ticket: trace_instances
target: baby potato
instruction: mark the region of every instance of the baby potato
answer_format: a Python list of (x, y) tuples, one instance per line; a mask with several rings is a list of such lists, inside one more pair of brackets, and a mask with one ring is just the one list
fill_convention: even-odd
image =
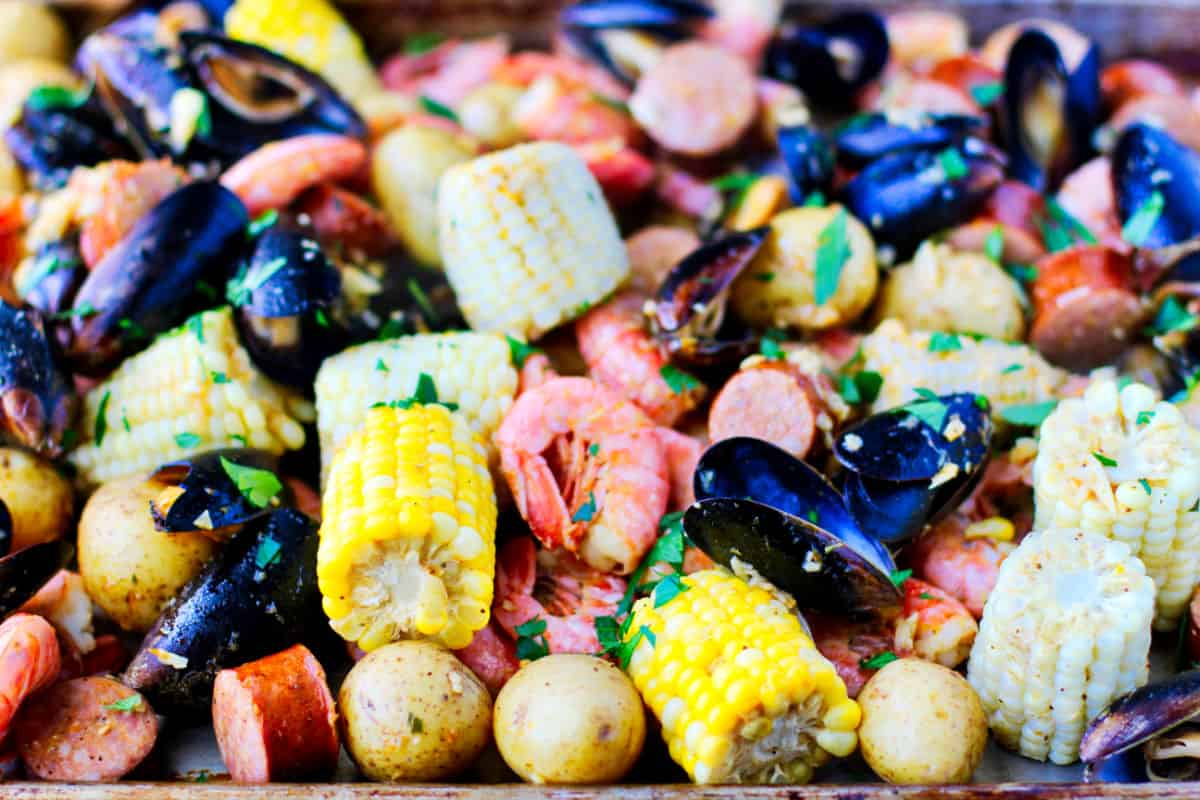
[(66, 26), (54, 10), (43, 3), (26, 0), (0, 0), (0, 65), (28, 58), (42, 58), (65, 63), (70, 59), (72, 51), (70, 37)]
[(645, 739), (645, 712), (640, 696), (628, 676), (606, 661), (589, 655), (555, 654), (528, 663), (505, 684), (495, 703), (494, 732), (500, 753), (511, 768), (525, 780), (534, 783), (575, 784), (616, 783), (635, 765)]
[[(867, 228), (841, 207), (836, 205), (823, 208), (809, 207), (793, 208), (777, 214), (770, 222), (771, 231), (758, 254), (732, 287), (732, 299), (736, 312), (748, 323), (761, 327), (779, 326), (811, 330), (821, 330), (853, 322), (866, 310), (874, 297), (878, 281), (874, 242)], [(830, 237), (830, 248), (844, 243), (850, 250), (837, 277), (836, 290), (818, 306), (816, 299), (817, 264), (822, 233), (840, 217), (844, 215), (845, 233), (843, 242)]]
[(149, 509), (149, 503), (168, 487), (164, 484), (135, 477), (105, 483), (87, 500), (80, 520), (77, 543), (79, 570), (89, 595), (116, 623), (126, 630), (144, 632), (151, 627), (168, 601), (199, 572), (216, 551), (217, 543), (201, 533), (166, 533), (156, 530)]
[(43, 86), (57, 86), (70, 89), (78, 89), (82, 84), (82, 80), (71, 69), (57, 61), (44, 58), (27, 58), (0, 65), (0, 129), (7, 129), (19, 118), (25, 100), (34, 89)]
[(440, 264), (437, 234), (437, 185), (442, 174), (451, 166), (469, 160), (475, 154), (463, 139), (445, 131), (422, 125), (409, 124), (389, 133), (375, 146), (372, 163), (372, 177), (375, 190), (394, 229), (413, 256), (423, 263), (433, 266)]
[(874, 314), (876, 322), (889, 318), (898, 318), (911, 330), (975, 333), (1010, 341), (1024, 340), (1025, 322), (1020, 289), (1015, 280), (990, 258), (983, 254), (956, 250), (949, 246), (925, 242), (917, 251), (912, 261), (896, 268), (885, 278)]
[(338, 697), (344, 741), (350, 755), (365, 775), (375, 781), (435, 781), (449, 779), (470, 767), (480, 756), (490, 740), (492, 707), (490, 695), (481, 681), (449, 651), (431, 642), (406, 641), (393, 643), (377, 649), (355, 664), (343, 683)]
[(904, 784), (968, 782), (982, 759), (988, 732), (987, 720), (981, 701), (971, 686), (961, 675), (941, 665), (914, 658), (904, 658), (886, 665), (869, 680), (857, 698), (862, 711), (862, 722), (858, 732), (862, 755), (874, 772), (888, 782)]
[(61, 538), (68, 530), (74, 515), (74, 494), (71, 484), (51, 464), (25, 451), (9, 448), (0, 448), (0, 500), (7, 506), (13, 522), (13, 539), (11, 547), (13, 551), (36, 544)]

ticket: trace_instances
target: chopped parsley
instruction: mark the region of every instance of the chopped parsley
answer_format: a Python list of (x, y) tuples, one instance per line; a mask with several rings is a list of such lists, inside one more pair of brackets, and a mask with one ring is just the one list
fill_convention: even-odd
[(743, 192), (752, 186), (759, 178), (757, 174), (741, 171), (736, 171), (721, 176), (711, 181), (710, 186), (719, 191), (726, 192), (732, 191), (737, 192)]
[(1138, 413), (1136, 420), (1136, 425), (1144, 425), (1149, 423), (1155, 416), (1155, 412), (1151, 410), (1143, 410)]
[(132, 339), (144, 339), (149, 337), (148, 333), (142, 326), (132, 319), (123, 317), (118, 320), (117, 326), (120, 330), (125, 331), (128, 337)]
[(386, 340), (401, 337), (404, 333), (404, 323), (398, 319), (388, 319), (380, 329), (377, 336), (377, 340)]
[(958, 336), (954, 333), (949, 333), (938, 331), (931, 335), (928, 345), (928, 351), (933, 353), (944, 352), (957, 351), (962, 349), (962, 345)]
[(763, 283), (768, 283), (774, 280), (775, 276), (775, 272), (764, 272), (762, 273), (755, 273), (752, 277), (756, 280)]
[(185, 449), (195, 447), (202, 441), (201, 437), (193, 433), (184, 431), (175, 435), (174, 440), (178, 446)]
[(228, 282), (226, 292), (226, 299), (234, 306), (243, 306), (249, 301), (252, 294), (267, 283), (274, 275), (287, 265), (287, 258), (281, 256), (270, 261), (260, 267), (244, 268), (237, 276)]
[(590, 456), (595, 457), (600, 453), (600, 447), (598, 443), (593, 442), (588, 446), (587, 451)]
[(1124, 240), (1135, 247), (1142, 247), (1158, 221), (1164, 207), (1164, 197), (1161, 191), (1155, 190), (1134, 212), (1124, 225), (1121, 234)]
[(549, 649), (544, 636), (547, 626), (546, 620), (536, 617), (520, 625), (516, 626), (515, 631), (518, 635), (517, 646), (517, 657), (521, 660), (536, 660), (549, 655)]
[(1046, 197), (1046, 206), (1049, 214), (1040, 224), (1047, 249), (1053, 252), (1064, 250), (1080, 242), (1088, 244), (1097, 244), (1097, 239), (1083, 223), (1071, 214), (1053, 197)]
[(1024, 366), (1018, 363), (1014, 363), (1007, 366), (1002, 370), (1002, 374), (1010, 374), (1024, 369)]
[(969, 93), (978, 105), (985, 107), (990, 105), (1000, 98), (1003, 93), (1005, 88), (1003, 82), (997, 81), (981, 83), (969, 87)]
[(655, 586), (653, 592), (653, 604), (655, 609), (661, 607), (680, 594), (688, 590), (687, 586), (681, 582), (681, 574), (676, 572), (668, 575), (659, 581)]
[(780, 361), (785, 359), (786, 355), (775, 339), (765, 335), (760, 342), (760, 354), (769, 360)]
[(842, 375), (839, 380), (839, 392), (845, 401), (850, 404), (871, 403), (877, 398), (883, 383), (883, 377), (879, 372), (863, 370), (851, 375)]
[(1118, 462), (1116, 461), (1095, 450), (1092, 454), (1095, 459), (1102, 465), (1106, 467), (1118, 467)]
[(918, 596), (919, 599), (926, 600), (933, 600), (937, 598), (927, 592), (921, 592)]
[(843, 267), (852, 253), (846, 238), (847, 223), (847, 212), (843, 209), (839, 209), (830, 222), (821, 232), (819, 236), (816, 256), (814, 302), (819, 306), (823, 305), (836, 293)]
[(232, 383), (226, 373), (219, 371), (210, 371), (210, 377), (213, 383), (218, 385)]
[(937, 158), (947, 180), (957, 180), (966, 177), (969, 173), (969, 168), (961, 153), (953, 146), (938, 153)]
[(1037, 278), (1038, 273), (1036, 266), (1013, 263), (1004, 264), (1005, 269), (1014, 280), (1021, 284), (1028, 284), (1034, 282)]
[(259, 543), (255, 553), (255, 565), (260, 570), (264, 569), (274, 563), (279, 559), (282, 547), (279, 542), (272, 537), (266, 536)]
[(997, 224), (991, 230), (985, 239), (984, 246), (984, 252), (986, 256), (996, 263), (1002, 263), (1004, 247), (1004, 230), (1003, 225)]
[(913, 573), (912, 569), (906, 569), (890, 572), (889, 577), (890, 581), (898, 588), (907, 580), (911, 577)]
[(1152, 494), (1152, 488), (1147, 479), (1142, 478), (1138, 480), (1140, 484), (1148, 496)]
[(382, 358), (378, 358), (374, 368), (376, 371), (385, 372), (385, 373), (390, 372), (389, 368), (387, 366), (384, 362)]
[(410, 35), (404, 40), (403, 47), (403, 53), (406, 55), (420, 55), (429, 52), (445, 41), (444, 35), (436, 32), (423, 32)]
[(616, 610), (618, 615), (628, 614), (631, 608), (637, 591), (647, 589), (642, 584), (642, 580), (651, 567), (660, 563), (665, 563), (675, 571), (681, 570), (686, 549), (690, 544), (683, 529), (682, 512), (673, 512), (663, 516), (659, 523), (660, 536), (635, 571), (629, 576), (626, 591)]
[(439, 316), (426, 292), (415, 278), (409, 278), (406, 282), (406, 288), (427, 318), (427, 322), (434, 324), (439, 320)]
[(1030, 427), (1037, 427), (1051, 414), (1057, 405), (1058, 400), (1052, 400), (1039, 403), (1021, 404), (1007, 406), (998, 410), (998, 416), (1003, 420), (1011, 424)]
[(673, 394), (682, 394), (699, 388), (701, 384), (695, 377), (667, 363), (658, 370)]
[(184, 325), (196, 338), (200, 343), (205, 343), (203, 324), (203, 312), (194, 315), (187, 320)]
[(424, 731), (423, 719), (409, 712), (409, 722), (410, 732), (414, 734), (422, 734)]
[(877, 670), (899, 659), (895, 652), (888, 651), (884, 651), (869, 658), (860, 660), (860, 667), (867, 669)]
[(54, 320), (60, 320), (74, 318), (83, 318), (98, 313), (96, 308), (89, 302), (85, 301), (77, 307), (54, 313), (49, 316)]
[(329, 319), (324, 309), (318, 307), (314, 311), (315, 320), (318, 326), (323, 328), (327, 328), (331, 325)]
[(106, 415), (108, 406), (111, 399), (111, 391), (105, 391), (101, 398), (94, 423), (93, 437), (96, 445), (101, 446), (107, 429), (107, 424)]
[(84, 104), (88, 97), (88, 90), (75, 91), (65, 87), (50, 85), (43, 85), (34, 89), (27, 97), (25, 103), (31, 110), (40, 111), (67, 108), (76, 108)]
[(597, 510), (594, 493), (589, 492), (588, 501), (581, 505), (571, 517), (571, 522), (590, 522), (593, 518)]
[(938, 396), (928, 389), (918, 388), (914, 390), (921, 399), (902, 407), (903, 411), (916, 418), (934, 430), (940, 432), (944, 424), (948, 409)]
[(127, 417), (126, 412), (124, 408), (122, 408), (121, 418), (122, 426), (126, 432), (131, 432), (131, 426)]
[(1170, 295), (1162, 303), (1148, 332), (1151, 336), (1164, 334), (1172, 332), (1185, 332), (1194, 329), (1200, 322), (1200, 316), (1190, 313), (1176, 297)]
[(826, 206), (826, 199), (823, 193), (819, 191), (814, 191), (806, 197), (803, 203), (803, 207), (815, 207), (819, 208)]
[(505, 337), (509, 347), (511, 360), (514, 367), (521, 370), (527, 359), (532, 355), (541, 351), (539, 349), (521, 341), (511, 336), (507, 335)]
[(437, 390), (433, 378), (428, 374), (423, 372), (419, 375), (413, 395), (406, 399), (387, 402), (379, 402), (372, 404), (370, 408), (386, 407), (400, 409), (407, 409), (417, 404), (428, 405), (441, 405), (451, 411), (458, 411), (458, 403), (439, 401)]
[(240, 465), (221, 456), (220, 461), (222, 468), (248, 502), (259, 508), (265, 508), (276, 497), (283, 487), (276, 475), (268, 470)]
[(592, 100), (600, 104), (625, 115), (632, 115), (628, 105), (620, 100), (598, 92), (592, 92), (591, 95)]
[(230, 440), (238, 444), (244, 448), (247, 444), (247, 440), (245, 436), (237, 434), (230, 435)]
[(423, 110), (427, 113), (447, 119), (457, 124), (459, 119), (455, 111), (449, 107), (429, 97), (422, 95), (419, 99), (419, 103)]
[(141, 708), (143, 704), (142, 696), (135, 693), (103, 706), (105, 710), (125, 712), (132, 712)]
[(277, 209), (269, 209), (248, 223), (246, 229), (247, 237), (254, 238), (273, 225), (278, 221), (279, 215)]

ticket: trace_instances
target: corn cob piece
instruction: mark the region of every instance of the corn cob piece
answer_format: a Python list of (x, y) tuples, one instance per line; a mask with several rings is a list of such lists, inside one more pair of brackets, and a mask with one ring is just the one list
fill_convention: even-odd
[(1159, 400), (1154, 390), (1135, 382), (1119, 390), (1114, 380), (1094, 382), (1082, 397), (1065, 399), (1041, 425), (1039, 449), (1033, 470), (1036, 504), (1035, 528), (1073, 527), (1124, 542), (1144, 563), (1157, 588), (1155, 629), (1174, 631), (1200, 578), (1200, 512), (1195, 510), (1200, 496), (1200, 431), (1190, 425), (1176, 406)]
[(616, 224), (598, 184), (581, 157), (568, 146), (552, 141), (517, 146), (451, 167), (441, 178), (438, 195), (439, 242), (444, 270), (468, 322), (473, 329), (509, 333), (530, 340), (579, 315), (610, 293), (629, 276), (629, 261)]
[(996, 585), (988, 598), (968, 666), (968, 679), (981, 698), (998, 743), (1029, 758), (1066, 765), (1077, 760), (1080, 739), (1087, 722), (1098, 714), (1112, 699), (1147, 682), (1155, 586), (1142, 565), (1125, 544), (1076, 530), (1054, 528), (1030, 535), (1002, 563)]
[(989, 339), (977, 340), (965, 335), (958, 337), (959, 349), (930, 352), (931, 332), (909, 332), (899, 320), (887, 319), (861, 341), (864, 369), (880, 373), (884, 381), (873, 408), (878, 411), (912, 402), (917, 387), (930, 389), (935, 393), (974, 392), (988, 397), (994, 409), (1050, 401), (1069, 374), (1051, 365), (1029, 346)]
[(856, 730), (862, 714), (832, 665), (817, 650), (796, 616), (767, 588), (752, 585), (721, 568), (697, 572), (680, 579), (686, 590), (658, 606), (654, 594), (635, 603), (626, 639), (634, 644), (627, 672), (661, 723), (671, 756), (698, 783), (803, 783), (831, 756), (847, 756), (857, 748)]
[(464, 648), (489, 619), (495, 564), (496, 501), (483, 443), (461, 415), (437, 404), (414, 404), (406, 408), (381, 406), (368, 411), (365, 423), (336, 453), (323, 499), (317, 570), (324, 607), (334, 631), (368, 651), (399, 639), (430, 638), (452, 649)]
[(382, 86), (368, 58), (362, 40), (328, 0), (238, 0), (225, 12), (225, 30), (229, 36), (273, 50), (319, 74), (350, 100), (356, 101), (382, 90)]
[(348, 349), (324, 362), (315, 381), (317, 424), (321, 452), (323, 483), (336, 449), (363, 423), (372, 404), (401, 399), (412, 395), (422, 372), (431, 376), (442, 400), (456, 404), (473, 431), (484, 441), (490, 464), (498, 464), (498, 456), (491, 438), (512, 404), (518, 386), (518, 375), (511, 362), (509, 346), (503, 337), (497, 335), (457, 332), (441, 334), (420, 334), (369, 343)]
[(214, 448), (246, 446), (278, 454), (303, 447), (306, 437), (301, 423), (313, 420), (312, 405), (291, 391), (271, 381), (254, 366), (239, 340), (229, 307), (194, 316), (187, 324), (159, 338), (146, 350), (125, 360), (106, 381), (91, 391), (84, 399), (80, 445), (70, 456), (82, 484), (88, 487), (153, 468), (168, 461)]

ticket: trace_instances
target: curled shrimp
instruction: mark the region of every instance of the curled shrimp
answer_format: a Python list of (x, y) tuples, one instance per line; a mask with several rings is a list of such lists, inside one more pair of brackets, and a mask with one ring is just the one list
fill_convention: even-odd
[(532, 539), (522, 536), (509, 541), (500, 549), (497, 559), (495, 598), (493, 604), (493, 618), (510, 636), (517, 637), (516, 627), (538, 618), (546, 622), (545, 643), (551, 653), (597, 653), (601, 649), (595, 630), (595, 618), (614, 615), (626, 589), (626, 580), (596, 571), (569, 554), (537, 549)]
[(832, 663), (838, 675), (845, 683), (848, 695), (856, 698), (875, 670), (865, 665), (871, 659), (888, 652), (901, 656), (908, 655), (906, 651), (896, 652), (895, 647), (893, 626), (884, 620), (854, 621), (842, 617), (805, 611), (804, 617), (812, 633), (814, 645), (821, 654)]
[(676, 511), (683, 510), (694, 501), (693, 474), (705, 447), (704, 441), (668, 427), (659, 427), (657, 431), (666, 459), (670, 484), (670, 508)]
[(367, 149), (358, 141), (350, 137), (333, 134), (309, 134), (269, 143), (250, 153), (227, 169), (221, 177), (221, 183), (242, 200), (251, 216), (255, 216), (267, 210), (286, 207), (305, 190), (322, 183), (335, 182), (351, 177), (363, 169), (367, 161)]
[(510, 42), (504, 35), (469, 41), (449, 40), (424, 53), (414, 55), (400, 54), (386, 61), (380, 69), (380, 76), (386, 88), (411, 95), (426, 97), (450, 107), (456, 106), (474, 89), (488, 81), (494, 71), (509, 54)]
[(917, 657), (954, 669), (968, 658), (978, 631), (978, 624), (967, 608), (960, 602), (945, 592), (926, 582), (910, 577), (903, 582), (901, 589), (904, 596), (901, 616), (896, 622), (895, 641), (896, 650), (913, 652)]
[(66, 570), (61, 570), (21, 607), (22, 612), (39, 616), (50, 622), (63, 637), (81, 654), (87, 654), (97, 646), (93, 633), (93, 616), (92, 605), (80, 574)]
[(1013, 548), (1010, 544), (987, 538), (967, 539), (965, 533), (969, 520), (957, 512), (944, 519), (913, 542), (909, 555), (909, 563), (916, 575), (959, 601), (978, 619), (982, 616), (984, 603), (995, 585), (1001, 562)]
[(534, 352), (527, 356), (519, 372), (519, 393), (523, 393), (544, 384), (550, 380), (559, 376), (555, 370), (548, 356), (542, 352)]
[(75, 213), (80, 222), (79, 251), (89, 268), (94, 267), (112, 247), (116, 245), (135, 224), (160, 201), (185, 182), (187, 176), (182, 170), (165, 160), (135, 163), (123, 161), (108, 162), (93, 169), (76, 171), (72, 176), (67, 189), (80, 194)]
[(657, 525), (665, 510), (669, 493), (668, 469), (655, 424), (638, 407), (609, 388), (587, 378), (557, 377), (519, 395), (494, 436), (501, 455), (501, 468), (520, 511), (537, 538), (548, 548), (563, 548), (582, 557), (593, 568), (625, 574), (635, 568), (657, 537)]
[(31, 614), (17, 613), (0, 624), (0, 741), (5, 737), (21, 703), (29, 696), (58, 678), (61, 666), (59, 646), (54, 627), (43, 618)]
[(634, 402), (659, 425), (671, 426), (685, 413), (695, 408), (703, 398), (705, 389), (702, 385), (676, 392), (663, 377), (662, 370), (669, 364), (666, 350), (644, 327), (642, 308), (645, 298), (635, 292), (624, 292), (587, 313), (576, 322), (575, 329), (578, 347), (593, 379), (619, 392)]

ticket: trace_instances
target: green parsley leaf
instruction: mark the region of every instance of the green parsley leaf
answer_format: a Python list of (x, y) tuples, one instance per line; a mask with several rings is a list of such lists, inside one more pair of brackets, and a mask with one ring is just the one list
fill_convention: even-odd
[(741, 171), (736, 171), (721, 176), (711, 181), (709, 185), (721, 192), (743, 192), (752, 186), (759, 178), (757, 174)]
[(330, 328), (330, 321), (324, 309), (318, 307), (314, 309), (314, 317), (316, 322), (319, 327), (326, 328)]
[(520, 660), (536, 660), (549, 654), (549, 649), (544, 636), (547, 626), (546, 620), (536, 617), (520, 625), (516, 626), (515, 631), (518, 635), (517, 646), (517, 655)]
[(1144, 425), (1149, 423), (1155, 416), (1155, 412), (1151, 410), (1143, 410), (1138, 413), (1136, 420), (1136, 425)]
[(847, 212), (843, 209), (839, 209), (831, 221), (822, 231), (819, 236), (816, 258), (814, 301), (819, 306), (824, 305), (837, 291), (842, 269), (851, 254), (846, 235), (847, 225)]
[(654, 608), (659, 608), (683, 592), (688, 591), (688, 587), (681, 582), (681, 577), (679, 573), (672, 573), (660, 580), (655, 587), (653, 593), (653, 602)]
[(901, 407), (903, 411), (915, 417), (936, 431), (940, 432), (944, 424), (948, 409), (938, 396), (928, 389), (916, 388), (915, 391), (922, 400)]
[(278, 560), (282, 549), (281, 544), (272, 537), (268, 536), (260, 541), (256, 550), (255, 557), (255, 565), (259, 570), (263, 570)]
[(860, 667), (867, 669), (872, 669), (877, 670), (898, 659), (897, 655), (890, 651), (884, 651), (869, 658), (860, 660)]
[(398, 319), (389, 319), (381, 327), (377, 335), (377, 340), (385, 340), (397, 338), (405, 334), (404, 323)]
[(279, 215), (277, 209), (269, 209), (248, 223), (246, 229), (246, 233), (249, 238), (254, 238), (273, 225), (278, 221)]
[(439, 33), (430, 31), (413, 34), (405, 38), (403, 45), (403, 51), (405, 55), (420, 55), (426, 53), (435, 48), (445, 41), (445, 37)]
[(1040, 426), (1058, 404), (1057, 399), (1038, 403), (1011, 405), (1000, 409), (998, 414), (1001, 419), (1011, 424), (1030, 427)]
[(839, 381), (839, 392), (846, 401), (851, 404), (866, 403), (873, 403), (878, 396), (883, 383), (883, 377), (879, 372), (863, 370), (852, 375), (842, 375)]
[[(1071, 214), (1053, 197), (1046, 197), (1046, 205), (1050, 218), (1043, 223), (1043, 234), (1047, 237), (1046, 245), (1053, 253), (1071, 246), (1077, 242), (1082, 242), (1088, 244), (1097, 244), (1097, 240), (1087, 226)], [(1047, 234), (1048, 228), (1052, 231)]]
[(378, 358), (374, 368), (377, 371), (384, 372), (386, 373), (391, 371), (384, 362), (382, 358)]
[(591, 95), (592, 100), (613, 110), (626, 115), (632, 115), (628, 105), (622, 101), (613, 97), (597, 92), (592, 92)]
[(636, 592), (641, 588), (642, 580), (651, 567), (660, 563), (665, 563), (676, 571), (681, 570), (686, 549), (690, 545), (683, 528), (681, 511), (663, 515), (658, 526), (661, 534), (635, 571), (629, 576), (626, 591), (617, 608), (617, 614), (622, 615), (628, 614), (632, 606)]
[(428, 295), (424, 289), (415, 278), (409, 278), (406, 282), (406, 288), (427, 318), (427, 322), (431, 324), (437, 324), (440, 318)]
[(64, 108), (77, 108), (81, 106), (87, 101), (89, 92), (85, 89), (78, 92), (65, 87), (49, 85), (43, 85), (35, 88), (28, 94), (25, 103), (32, 111), (43, 111)]
[(962, 345), (958, 336), (954, 333), (949, 333), (937, 331), (931, 335), (928, 345), (928, 351), (933, 353), (942, 352), (958, 351), (962, 349)]
[(126, 432), (131, 432), (131, 426), (127, 417), (126, 412), (124, 408), (122, 408), (121, 418), (122, 426)]
[(247, 441), (246, 437), (238, 434), (234, 434), (230, 436), (230, 440), (238, 444), (242, 447), (244, 447), (247, 445)]
[(1117, 461), (1106, 456), (1098, 451), (1094, 451), (1092, 454), (1095, 459), (1102, 465), (1106, 467), (1117, 467), (1118, 465)]
[(199, 342), (204, 343), (203, 312), (194, 315), (185, 321), (184, 325), (196, 338)]
[(210, 371), (210, 377), (213, 383), (218, 385), (231, 383), (231, 380), (226, 373), (219, 371)]
[(61, 320), (75, 318), (82, 318), (96, 314), (98, 310), (90, 303), (86, 301), (77, 308), (73, 308), (58, 312), (49, 315), (50, 319), (57, 320)]
[(132, 319), (126, 318), (122, 318), (118, 320), (117, 325), (119, 329), (126, 332), (129, 339), (142, 339), (149, 338), (149, 334), (142, 326)]
[(250, 299), (251, 294), (263, 286), (279, 271), (287, 265), (287, 258), (282, 256), (272, 260), (261, 266), (256, 266), (252, 269), (242, 268), (236, 277), (228, 282), (226, 290), (226, 300), (235, 306), (244, 306)]
[(1164, 207), (1164, 197), (1161, 191), (1155, 190), (1134, 212), (1122, 227), (1121, 235), (1124, 240), (1135, 247), (1141, 247), (1158, 221)]
[(182, 448), (192, 448), (198, 445), (202, 441), (201, 437), (193, 433), (185, 431), (175, 435), (174, 439), (177, 445)]
[(593, 442), (588, 446), (587, 451), (590, 456), (595, 457), (599, 454), (600, 448), (598, 443)]
[(107, 428), (107, 424), (106, 415), (108, 406), (111, 399), (111, 391), (105, 391), (101, 398), (98, 408), (94, 424), (93, 437), (96, 445), (100, 446), (104, 438)]
[(814, 191), (805, 198), (803, 203), (803, 207), (811, 207), (821, 208), (826, 205), (826, 199), (824, 194), (819, 191)]
[(200, 769), (196, 774), (192, 781), (196, 783), (207, 783), (210, 777), (208, 771), (204, 769)]
[(627, 669), (632, 656), (640, 642), (644, 639), (650, 642), (652, 647), (656, 645), (656, 638), (653, 632), (647, 626), (641, 625), (633, 638), (621, 645), (618, 651), (619, 658), (622, 669)]
[(760, 354), (770, 360), (781, 361), (786, 359), (786, 354), (780, 347), (777, 341), (770, 337), (763, 337), (760, 342)]
[(957, 180), (966, 177), (970, 171), (968, 165), (960, 152), (953, 146), (938, 153), (937, 158), (947, 180)]
[(1004, 227), (1000, 224), (996, 224), (991, 230), (985, 239), (984, 246), (984, 252), (986, 256), (996, 263), (1002, 263), (1005, 242), (1004, 237)]
[(514, 367), (518, 369), (522, 368), (529, 356), (543, 351), (539, 349), (508, 335), (505, 336), (509, 347), (511, 360)]
[(775, 272), (765, 272), (761, 273), (755, 273), (752, 278), (762, 283), (768, 283), (774, 280), (775, 276)]
[(985, 107), (990, 105), (1000, 98), (1004, 91), (1004, 86), (1003, 82), (997, 81), (992, 82), (982, 83), (969, 87), (969, 93), (978, 105)]
[(921, 592), (918, 596), (919, 599), (928, 600), (932, 600), (937, 598), (927, 592)]
[(1141, 478), (1143, 479), (1139, 479), (1139, 483), (1145, 491), (1147, 495), (1152, 495), (1152, 488), (1147, 479)]
[(597, 510), (594, 493), (589, 492), (589, 498), (571, 517), (571, 522), (588, 522), (592, 520)]
[(1197, 327), (1200, 322), (1200, 317), (1191, 313), (1173, 296), (1168, 296), (1160, 306), (1148, 333), (1152, 336), (1178, 331), (1183, 332), (1189, 331)]
[(600, 653), (604, 654), (614, 652), (621, 646), (623, 638), (620, 624), (615, 617), (609, 616), (596, 617), (593, 624), (602, 649)]
[(1023, 285), (1034, 282), (1037, 278), (1037, 268), (1033, 265), (1027, 265), (1010, 263), (1004, 265), (1005, 270), (1019, 283)]
[(1010, 374), (1024, 369), (1024, 366), (1018, 363), (1014, 363), (1007, 366), (1002, 370), (1002, 374)]
[(682, 394), (699, 388), (701, 384), (695, 377), (667, 363), (658, 370), (661, 376), (674, 394)]
[(423, 720), (419, 717), (409, 712), (409, 722), (410, 732), (414, 734), (420, 734), (424, 732), (424, 727)]
[(105, 710), (125, 712), (132, 712), (141, 708), (143, 701), (141, 695), (135, 693), (103, 706)]
[(912, 576), (913, 572), (911, 569), (892, 571), (889, 576), (890, 581), (898, 588), (908, 579)]
[(442, 117), (458, 124), (459, 119), (455, 111), (449, 107), (433, 99), (422, 95), (419, 99), (419, 103), (423, 110), (428, 113), (433, 115)]
[(220, 461), (222, 467), (225, 472), (235, 484), (242, 495), (253, 505), (259, 508), (266, 508), (272, 499), (276, 497), (283, 487), (276, 475), (268, 470), (240, 465), (221, 456)]

